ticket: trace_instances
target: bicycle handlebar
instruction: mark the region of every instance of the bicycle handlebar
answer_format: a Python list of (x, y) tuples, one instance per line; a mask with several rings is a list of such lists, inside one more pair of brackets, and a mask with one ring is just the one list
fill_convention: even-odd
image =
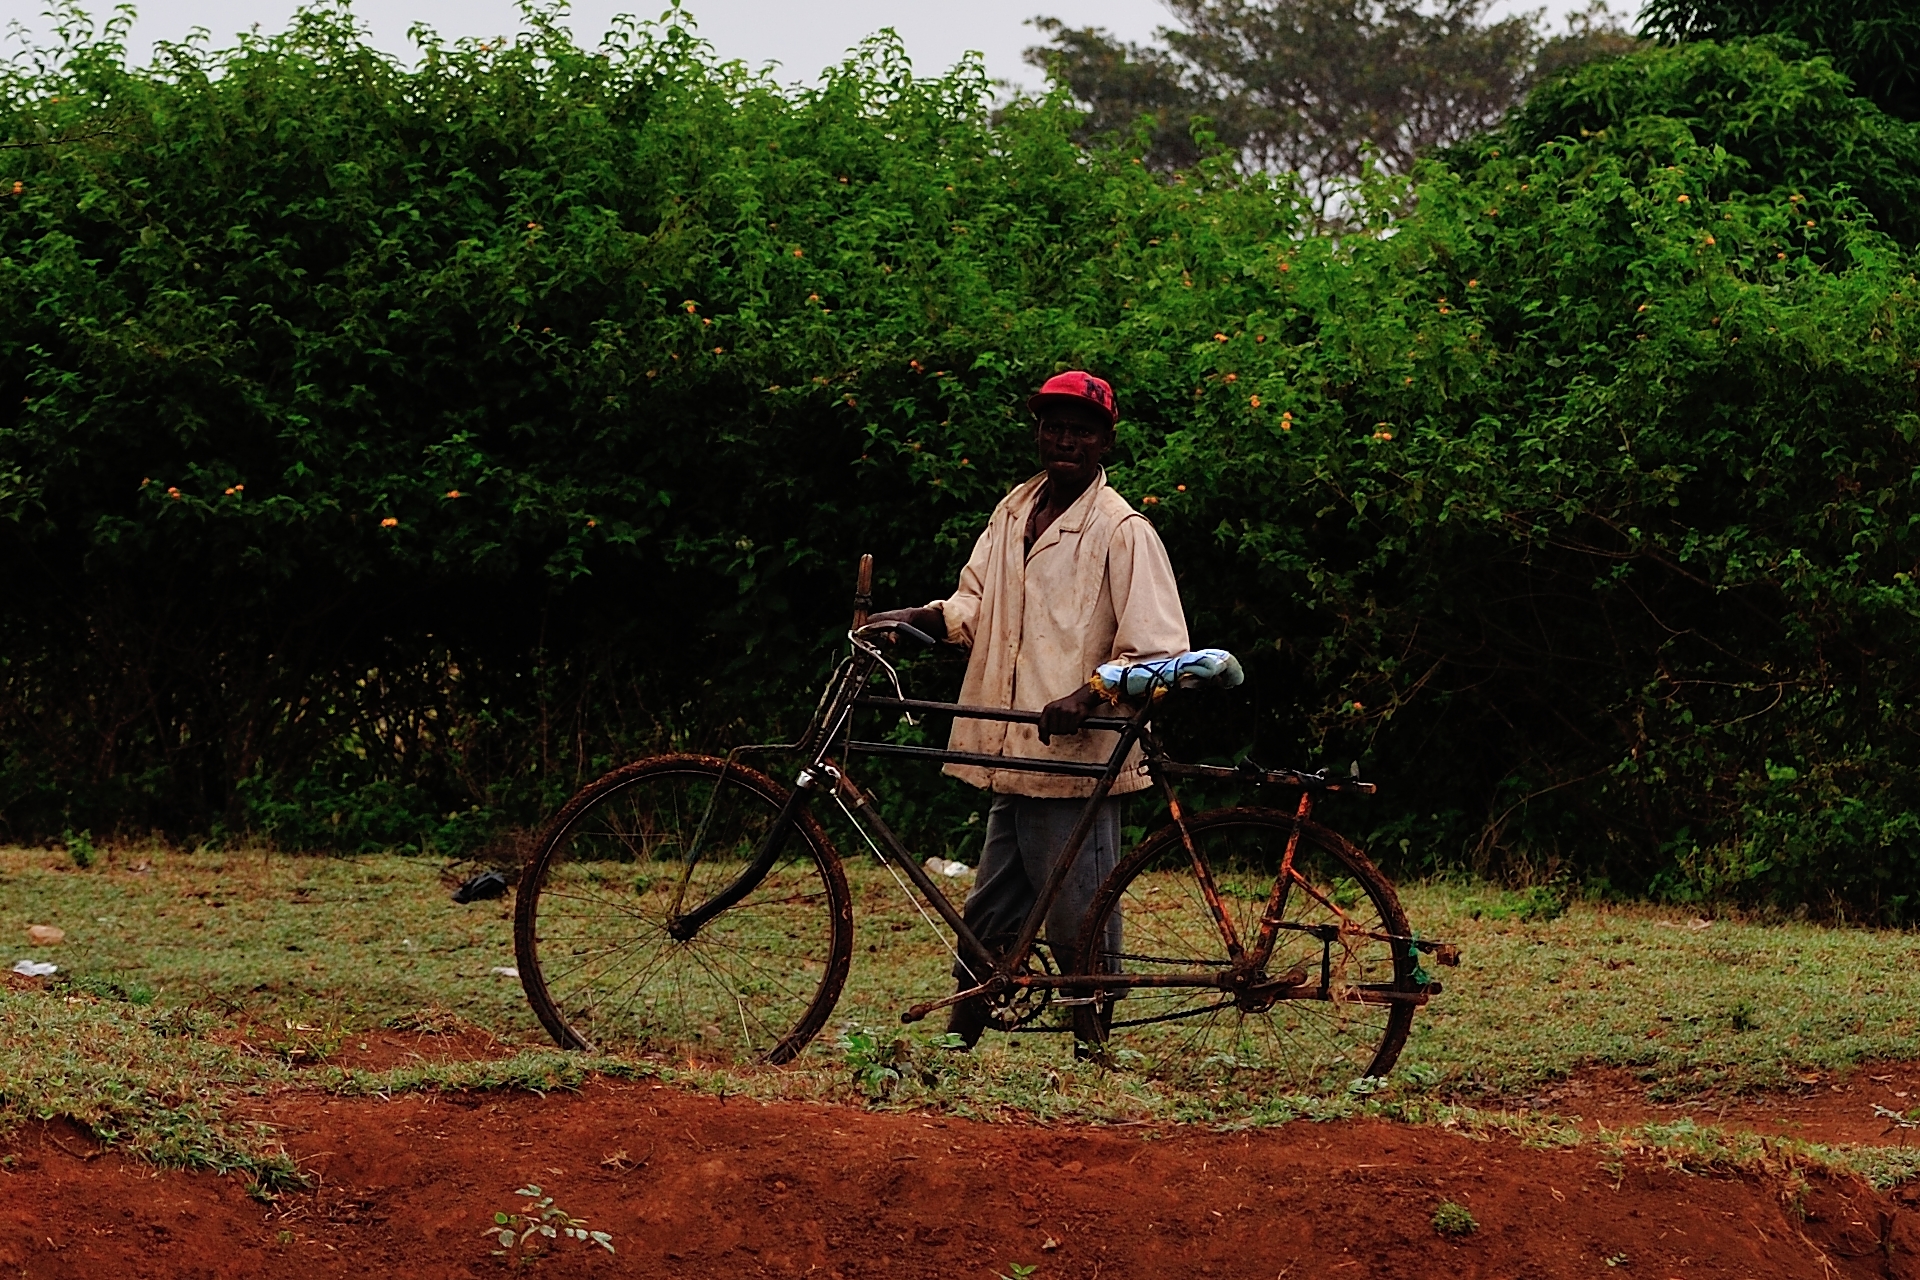
[(892, 633), (905, 636), (914, 640), (925, 647), (930, 647), (944, 642), (907, 623), (895, 621), (869, 623), (855, 628), (852, 633), (857, 638), (865, 638), (871, 635)]

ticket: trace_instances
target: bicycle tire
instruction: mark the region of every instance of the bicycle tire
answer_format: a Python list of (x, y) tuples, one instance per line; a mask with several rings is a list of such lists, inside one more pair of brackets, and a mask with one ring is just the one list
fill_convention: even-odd
[[(1408, 1002), (1364, 1003), (1352, 997), (1363, 988), (1417, 992), (1407, 922), (1393, 887), (1358, 849), (1326, 827), (1303, 823), (1294, 866), (1362, 929), (1397, 939), (1389, 942), (1347, 932), (1337, 946), (1307, 929), (1338, 924), (1338, 915), (1295, 884), (1288, 895), (1280, 931), (1262, 978), (1304, 971), (1317, 988), (1324, 958), (1331, 981), (1326, 988), (1347, 998), (1250, 1000), (1243, 1003), (1216, 987), (1137, 987), (1078, 1011), (1076, 1031), (1109, 1066), (1137, 1066), (1157, 1076), (1198, 1084), (1269, 1085), (1292, 1092), (1323, 1093), (1390, 1072), (1407, 1039), (1415, 1006)], [(1170, 825), (1152, 834), (1116, 867), (1096, 895), (1081, 936), (1091, 941), (1076, 958), (1075, 972), (1187, 973), (1225, 970), (1229, 965), (1221, 930), (1209, 909), (1178, 829)], [(1294, 820), (1282, 810), (1239, 808), (1201, 813), (1187, 822), (1196, 850), (1209, 865), (1244, 948), (1252, 949)], [(1122, 936), (1117, 952), (1105, 945), (1109, 920), (1118, 911)]]
[[(775, 865), (749, 894), (682, 942), (666, 930), (671, 917), (710, 898), (744, 869), (791, 793), (763, 773), (713, 757), (678, 754), (639, 760), (599, 778), (574, 796), (548, 826), (520, 882), (516, 897), (515, 944), (518, 971), (533, 1011), (558, 1045), (567, 1049), (636, 1051), (684, 1062), (788, 1062), (805, 1049), (831, 1013), (847, 977), (852, 947), (852, 902), (839, 856), (812, 814), (800, 810)], [(690, 866), (684, 853), (696, 845), (700, 853)]]

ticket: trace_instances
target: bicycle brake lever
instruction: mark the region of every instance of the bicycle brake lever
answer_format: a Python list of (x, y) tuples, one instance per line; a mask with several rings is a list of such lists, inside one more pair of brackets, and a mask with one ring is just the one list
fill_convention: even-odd
[(913, 626), (903, 622), (888, 621), (877, 623), (873, 623), (861, 628), (853, 634), (863, 637), (870, 634), (887, 636), (891, 638), (898, 635), (905, 635), (917, 641), (924, 647), (931, 647), (943, 642)]
[(924, 647), (931, 647), (941, 642), (910, 624), (900, 623), (897, 626), (899, 634), (903, 634), (917, 641)]

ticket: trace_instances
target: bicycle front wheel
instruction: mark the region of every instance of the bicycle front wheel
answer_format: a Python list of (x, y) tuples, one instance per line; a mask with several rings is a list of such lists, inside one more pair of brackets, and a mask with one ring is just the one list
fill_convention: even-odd
[[(1408, 1035), (1414, 1005), (1386, 997), (1415, 990), (1406, 919), (1392, 887), (1359, 850), (1336, 834), (1310, 822), (1303, 825), (1293, 867), (1306, 882), (1291, 884), (1269, 962), (1234, 991), (1213, 985), (1135, 987), (1099, 1006), (1101, 1017), (1082, 1020), (1082, 1032), (1104, 1040), (1105, 1060), (1195, 1087), (1242, 1086), (1277, 1092), (1325, 1093), (1391, 1070)], [(1094, 953), (1080, 957), (1078, 972), (1124, 972), (1145, 978), (1210, 980), (1233, 969), (1221, 929), (1206, 900), (1178, 828), (1159, 830), (1118, 865), (1097, 895), (1081, 937), (1101, 941)], [(1293, 816), (1276, 810), (1245, 808), (1204, 813), (1187, 822), (1197, 852), (1210, 869), (1243, 948), (1252, 950), (1293, 826)], [(1120, 945), (1107, 943), (1117, 915)]]
[(535, 1013), (556, 1042), (565, 1048), (634, 1051), (699, 1063), (788, 1062), (806, 1046), (830, 1015), (848, 973), (852, 935), (851, 904), (841, 861), (812, 815), (799, 810), (768, 873), (738, 901), (686, 938), (675, 937), (674, 922), (734, 883), (753, 862), (786, 803), (788, 792), (763, 773), (707, 756), (673, 755), (643, 760), (607, 774), (576, 795), (550, 825), (522, 878), (516, 900), (515, 937), (519, 974)]

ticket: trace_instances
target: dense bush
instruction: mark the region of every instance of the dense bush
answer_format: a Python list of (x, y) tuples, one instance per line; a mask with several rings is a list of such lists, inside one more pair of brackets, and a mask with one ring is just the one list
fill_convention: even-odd
[(1818, 199), (1839, 188), (1859, 200), (1884, 229), (1909, 243), (1920, 240), (1920, 133), (1852, 92), (1850, 82), (1823, 60), (1796, 60), (1792, 44), (1769, 39), (1725, 44), (1702, 42), (1605, 61), (1543, 85), (1516, 111), (1504, 131), (1509, 142), (1530, 148), (1562, 138), (1606, 138), (1605, 149), (1623, 155), (1638, 152), (1647, 164), (1664, 151), (1680, 126), (1702, 147), (1726, 149), (1743, 171), (1735, 182), (1743, 190), (1801, 192)]
[(1910, 4), (1877, 0), (1648, 0), (1639, 10), (1643, 30), (1650, 36), (1670, 40), (1706, 39), (1725, 40), (1771, 35), (1788, 38), (1829, 59), (1867, 95), (1890, 112), (1909, 120), (1920, 119), (1920, 13)]
[[(1537, 115), (1421, 171), (1408, 218), (1406, 190), (1379, 182), (1354, 196), (1366, 233), (1317, 238), (1294, 190), (1215, 160), (1168, 180), (1124, 153), (1079, 151), (1064, 103), (1020, 103), (993, 116), (978, 67), (915, 80), (895, 46), (876, 42), (812, 91), (778, 90), (672, 28), (628, 28), (594, 51), (541, 24), (508, 45), (430, 46), (411, 72), (369, 50), (340, 13), (322, 9), (224, 54), (177, 47), (153, 69), (128, 69), (110, 30), (6, 75), (0, 134), (35, 145), (0, 153), (0, 478), (0, 806), (16, 838), (72, 827), (269, 833), (290, 846), (456, 845), (537, 814), (608, 761), (667, 742), (715, 743), (794, 727), (843, 621), (851, 559), (878, 552), (884, 604), (941, 594), (990, 504), (1031, 467), (1023, 395), (1053, 369), (1086, 364), (1114, 377), (1126, 417), (1112, 477), (1161, 526), (1181, 571), (1196, 641), (1237, 647), (1251, 663), (1249, 696), (1188, 717), (1196, 749), (1371, 762), (1387, 796), (1348, 815), (1391, 860), (1610, 881), (1624, 888), (1845, 902), (1895, 918), (1920, 868), (1909, 823), (1920, 749), (1904, 715), (1915, 675), (1915, 311), (1912, 255), (1823, 169), (1817, 186), (1738, 148), (1775, 142), (1668, 114), (1555, 138)], [(1795, 124), (1814, 155), (1897, 127), (1845, 104)], [(1771, 93), (1802, 74), (1774, 48), (1748, 45), (1717, 74)], [(1709, 45), (1634, 55), (1652, 84)], [(1570, 104), (1619, 71), (1597, 66), (1559, 90)], [(961, 821), (951, 800), (916, 812), (923, 832)]]

